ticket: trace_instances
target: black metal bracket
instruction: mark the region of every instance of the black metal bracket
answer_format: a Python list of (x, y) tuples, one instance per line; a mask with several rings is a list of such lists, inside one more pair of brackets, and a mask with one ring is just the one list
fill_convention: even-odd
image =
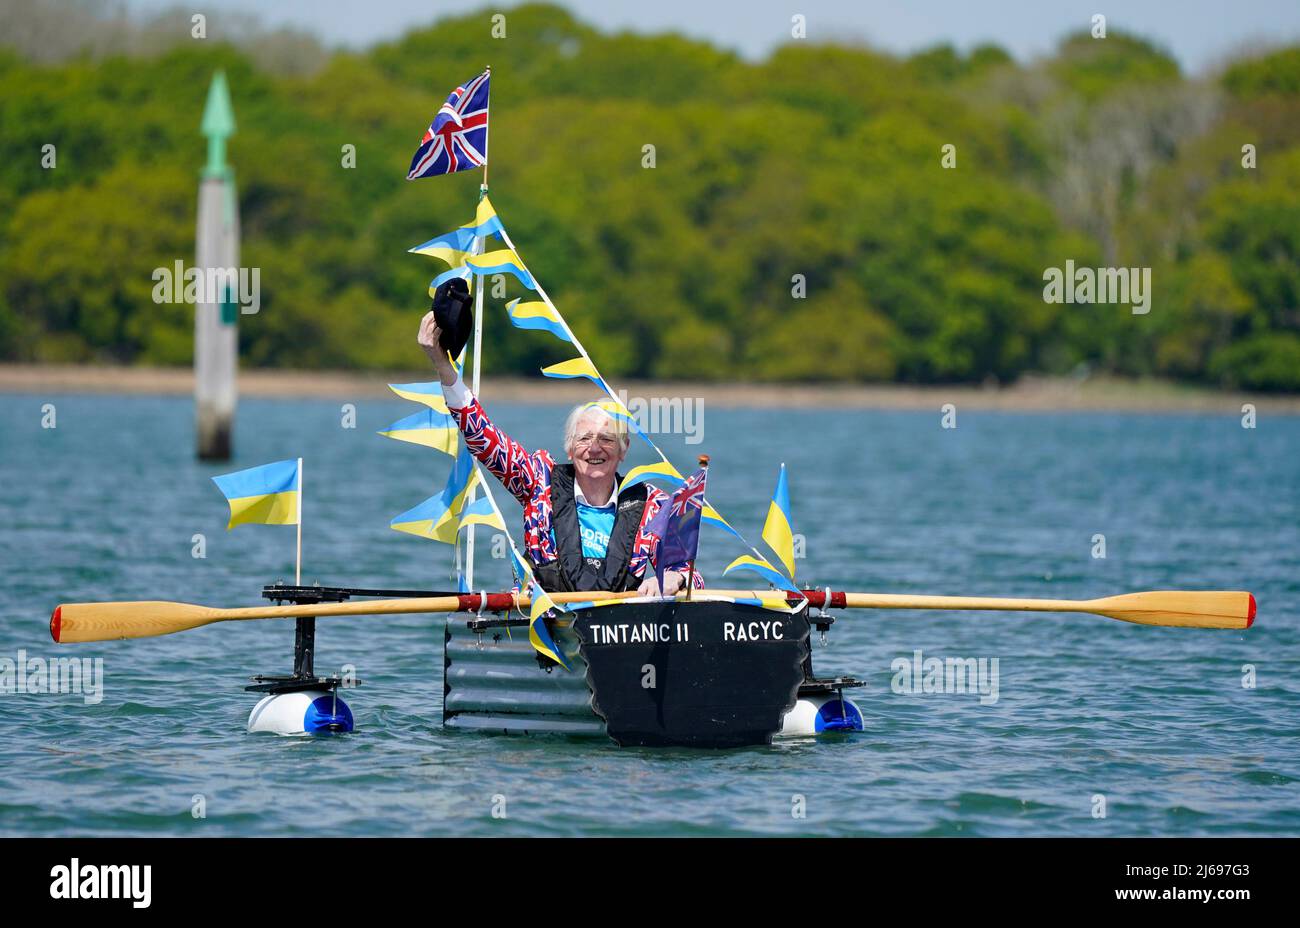
[(317, 585), (307, 586), (279, 584), (264, 585), (262, 593), (263, 597), (278, 603), (313, 604), (323, 602), (344, 602), (354, 596), (376, 598), (414, 598), (455, 596), (460, 594), (453, 591), (325, 587)]
[(854, 678), (842, 676), (831, 678), (806, 678), (800, 686), (798, 692), (799, 696), (826, 694), (839, 691), (842, 700), (842, 689), (860, 687), (866, 685), (865, 681), (858, 680)]
[(467, 621), (468, 629), (477, 633), (481, 633), (489, 629), (498, 628), (527, 628), (531, 623), (528, 618), (511, 618), (507, 617), (491, 618), (477, 617)]
[[(331, 692), (346, 684), (341, 676), (317, 677), (314, 673), (315, 617), (298, 617), (295, 621), (293, 672), (289, 676), (261, 674), (251, 677), (252, 685), (246, 686), (245, 691), (273, 694), (317, 689)], [(346, 601), (352, 594), (362, 595), (363, 591), (340, 588), (289, 586), (281, 584), (264, 586), (263, 596), (279, 605), (288, 602), (296, 605)], [(348, 688), (360, 685), (360, 680), (345, 681)]]

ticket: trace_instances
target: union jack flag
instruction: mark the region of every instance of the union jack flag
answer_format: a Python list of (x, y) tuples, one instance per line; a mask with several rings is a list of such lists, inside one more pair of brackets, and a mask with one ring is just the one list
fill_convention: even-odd
[(426, 131), (419, 147), (412, 160), (407, 179), (435, 176), (485, 166), (487, 159), (487, 144), (490, 72), (486, 71), (451, 93)]
[(706, 470), (702, 468), (694, 474), (672, 495), (671, 514), (679, 519), (686, 515), (689, 508), (702, 509), (704, 499), (706, 478)]

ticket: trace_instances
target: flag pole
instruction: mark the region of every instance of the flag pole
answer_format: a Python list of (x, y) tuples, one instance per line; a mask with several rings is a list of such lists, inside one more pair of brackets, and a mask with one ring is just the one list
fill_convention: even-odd
[[(475, 284), (474, 338), (471, 390), (477, 398), (480, 387), (484, 292), (484, 275), (477, 274)], [(474, 578), (476, 526), (471, 524), (468, 529), (465, 547), (465, 564), (464, 579), (467, 590), (472, 591)], [(489, 92), (488, 109), (488, 118), (485, 122), (484, 157), (484, 173), (479, 192), (479, 202), (488, 195), (488, 177), (490, 121), (490, 96)], [(486, 237), (481, 234), (475, 237), (474, 255), (482, 255), (486, 249)], [(477, 497), (477, 485), (472, 482), (464, 502), (465, 507), (472, 504)], [(484, 69), (490, 83), (491, 69), (490, 64)]]
[(297, 546), (295, 572), (295, 586), (301, 586), (302, 538), (303, 474), (303, 460), (300, 456), (297, 460), (298, 476), (298, 491)]
[[(690, 602), (692, 598), (693, 582), (695, 570), (696, 557), (693, 557), (689, 560), (685, 600)], [(705, 481), (707, 480), (707, 469), (709, 465), (710, 457), (706, 454), (701, 454), (698, 458), (698, 463), (701, 469), (706, 472)], [(698, 529), (697, 527), (696, 550), (696, 555), (698, 555)]]
[(487, 101), (486, 112), (486, 118), (484, 124), (485, 131), (484, 148), (484, 173), (481, 185), (481, 196), (486, 193), (488, 186), (489, 139), (490, 133), (490, 87), (491, 67), (489, 64), (485, 69), (489, 85), (489, 97)]

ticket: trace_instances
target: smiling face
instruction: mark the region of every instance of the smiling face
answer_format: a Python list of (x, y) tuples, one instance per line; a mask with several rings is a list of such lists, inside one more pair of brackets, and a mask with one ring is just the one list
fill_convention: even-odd
[(576, 421), (570, 441), (566, 448), (574, 465), (577, 476), (587, 481), (612, 482), (617, 468), (625, 456), (627, 448), (609, 416), (598, 411), (581, 417)]

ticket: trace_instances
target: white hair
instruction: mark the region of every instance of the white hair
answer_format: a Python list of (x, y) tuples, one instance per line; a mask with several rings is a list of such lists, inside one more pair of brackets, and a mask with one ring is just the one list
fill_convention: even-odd
[(608, 423), (612, 432), (618, 437), (621, 455), (625, 455), (630, 443), (630, 436), (625, 424), (611, 415), (598, 401), (577, 405), (567, 416), (564, 428), (564, 450), (571, 457), (578, 435), (578, 427), (581, 422), (588, 421), (598, 422), (597, 428), (602, 428)]

